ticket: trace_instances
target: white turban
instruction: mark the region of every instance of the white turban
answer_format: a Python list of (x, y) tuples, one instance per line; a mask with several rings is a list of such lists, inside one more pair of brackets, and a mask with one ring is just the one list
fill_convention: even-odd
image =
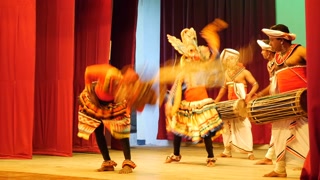
[(296, 39), (296, 35), (292, 33), (288, 33), (277, 30), (275, 30), (263, 28), (262, 31), (263, 32), (268, 36), (270, 37), (277, 38), (283, 38), (287, 40), (291, 40), (291, 41)]

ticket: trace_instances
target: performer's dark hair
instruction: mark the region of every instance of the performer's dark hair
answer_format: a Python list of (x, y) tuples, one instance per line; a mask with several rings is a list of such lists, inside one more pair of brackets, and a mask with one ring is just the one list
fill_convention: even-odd
[[(278, 25), (274, 25), (269, 29), (281, 31), (286, 33), (290, 33), (289, 29), (286, 25), (282, 24), (276, 24)], [(291, 43), (291, 40), (284, 39), (285, 42), (286, 41), (289, 43)], [(283, 39), (284, 38), (277, 38), (279, 39)]]
[(286, 33), (290, 33), (289, 29), (286, 25), (282, 24), (276, 24), (278, 25), (273, 25), (270, 29), (274, 30), (278, 30)]

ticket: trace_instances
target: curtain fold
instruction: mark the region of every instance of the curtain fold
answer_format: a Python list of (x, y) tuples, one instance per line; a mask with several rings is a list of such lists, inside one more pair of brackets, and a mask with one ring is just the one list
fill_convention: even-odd
[(0, 158), (32, 158), (32, 145), (34, 110), (34, 94), (35, 58), (35, 40), (36, 34), (35, 23), (35, 11), (36, 5), (35, 0), (25, 0), (23, 4), (21, 1), (14, 0), (12, 1), (0, 1), (0, 70), (1, 74), (0, 79), (0, 92), (1, 96), (0, 109), (1, 118), (0, 135)]
[(73, 85), (74, 54), (74, 0), (58, 0), (54, 1), (38, 0), (36, 2), (36, 53), (35, 76), (35, 92), (34, 113), (33, 150), (33, 154), (42, 154), (68, 156), (72, 156), (72, 151), (73, 99), (73, 93), (72, 89)]
[[(230, 26), (226, 29), (219, 33), (221, 39), (220, 52), (225, 48), (238, 49), (251, 44), (255, 50), (253, 56), (254, 57), (252, 61), (244, 62), (246, 64), (246, 68), (251, 71), (251, 72), (259, 83), (261, 89), (265, 87), (269, 84), (268, 75), (266, 67), (267, 61), (263, 59), (258, 46), (255, 40), (262, 38), (261, 29), (275, 24), (275, 0), (269, 0), (258, 1), (252, 0), (240, 0), (236, 1), (230, 0), (205, 0), (201, 1), (193, 0), (177, 0), (173, 1), (169, 0), (163, 0), (161, 3), (161, 32), (160, 37), (161, 41), (160, 50), (160, 60), (162, 65), (168, 60), (180, 57), (168, 41), (166, 35), (169, 34), (180, 38), (181, 29), (193, 27), (197, 31), (199, 45), (206, 45), (206, 43), (199, 35), (199, 33), (203, 27), (214, 20), (216, 18), (220, 18), (226, 21)], [(253, 138), (254, 144), (268, 144), (270, 140), (271, 130), (270, 125), (256, 125), (252, 125)], [(160, 110), (160, 115), (157, 139), (170, 139), (171, 135), (168, 135), (165, 129), (165, 122), (164, 109), (163, 106)], [(215, 98), (219, 92), (219, 88), (214, 88), (207, 90), (210, 97)], [(218, 138), (217, 141), (221, 142), (222, 138)], [(228, 100), (225, 96), (223, 100)]]
[(137, 22), (138, 4), (138, 0), (129, 0), (131, 1), (123, 0), (117, 0), (113, 2), (112, 30), (111, 36), (112, 44), (112, 51), (111, 55), (110, 64), (120, 69), (126, 65), (134, 65), (135, 59), (136, 30)]
[[(136, 27), (137, 25), (138, 1), (139, 0), (129, 0), (131, 1), (123, 0), (117, 0), (113, 2), (112, 30), (111, 37), (112, 44), (110, 64), (120, 69), (127, 65), (133, 65), (134, 67), (135, 61)], [(122, 148), (119, 140), (115, 139), (116, 138), (111, 137), (111, 142), (110, 144), (112, 149), (122, 150)], [(135, 119), (131, 114), (131, 120)]]
[(70, 107), (73, 107), (73, 131), (72, 135), (73, 141), (73, 151), (82, 152), (100, 152), (96, 143), (94, 134), (91, 135), (89, 140), (85, 140), (77, 137), (78, 129), (78, 96), (84, 88), (84, 76), (85, 68), (89, 65), (95, 64), (108, 63), (109, 59), (112, 16), (113, 9), (112, 8), (112, 0), (75, 0), (75, 37), (74, 42), (75, 46), (74, 57), (75, 55), (74, 68), (73, 92), (74, 94), (73, 98), (74, 104)]
[(318, 30), (320, 23), (319, 21), (314, 21), (320, 16), (318, 8), (318, 1), (314, 0), (308, 0), (305, 5), (306, 11), (306, 37), (307, 59), (307, 65), (308, 87), (308, 109), (309, 131), (310, 145), (310, 149), (305, 162), (301, 175), (300, 179), (309, 180), (320, 179), (320, 167), (319, 163), (320, 155), (320, 143), (319, 132), (320, 126), (319, 122), (320, 112), (320, 101), (319, 86), (318, 82), (320, 77), (319, 68), (319, 59), (318, 44), (320, 37)]

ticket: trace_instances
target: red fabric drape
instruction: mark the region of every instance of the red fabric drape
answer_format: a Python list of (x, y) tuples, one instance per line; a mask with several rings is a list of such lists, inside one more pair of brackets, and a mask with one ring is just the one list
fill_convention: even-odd
[[(60, 0), (56, 1), (34, 0), (18, 1), (0, 1), (0, 25), (1, 29), (0, 36), (0, 46), (1, 70), (2, 74), (0, 81), (2, 87), (0, 91), (4, 96), (1, 100), (0, 112), (7, 121), (3, 121), (0, 130), (1, 139), (0, 158), (31, 158), (33, 153), (68, 156), (72, 155), (72, 151), (99, 152), (93, 135), (89, 141), (83, 141), (77, 137), (77, 112), (78, 108), (77, 95), (83, 90), (83, 75), (86, 65), (108, 62), (110, 46), (112, 7), (112, 0), (97, 0), (93, 1), (87, 0)], [(117, 52), (130, 55), (118, 60), (124, 63), (133, 62), (137, 8), (132, 9), (132, 5), (130, 8), (121, 12), (131, 10), (134, 14), (123, 15), (123, 19), (127, 18), (129, 23), (123, 24), (121, 32), (130, 35), (118, 42), (130, 48), (124, 48), (120, 45)], [(135, 24), (132, 28), (127, 29), (129, 24)], [(137, 7), (137, 0), (132, 3)], [(120, 10), (121, 1), (118, 6)]]
[[(120, 69), (126, 65), (134, 65), (135, 59), (136, 30), (137, 23), (138, 7), (138, 0), (129, 0), (131, 1), (123, 0), (117, 0), (113, 2), (112, 32), (111, 36), (112, 44), (112, 50), (110, 64)], [(111, 149), (122, 149), (119, 141), (111, 137)]]
[(112, 39), (112, 50), (110, 64), (120, 69), (125, 65), (134, 64), (135, 60), (135, 51), (136, 35), (136, 31), (138, 7), (138, 0), (129, 0), (131, 1), (123, 0), (114, 1), (113, 7), (112, 28), (111, 41)]
[(36, 33), (35, 24), (35, 9), (36, 7), (35, 0), (26, 0), (23, 2), (16, 0), (10, 1), (0, 1), (0, 70), (1, 74), (0, 79), (0, 92), (1, 96), (0, 109), (1, 118), (0, 135), (0, 158), (32, 158), (32, 136), (33, 130), (34, 106), (34, 94), (35, 58), (35, 31)]
[(319, 122), (320, 112), (320, 107), (319, 80), (320, 76), (319, 67), (319, 59), (318, 44), (320, 40), (320, 36), (318, 32), (318, 28), (320, 24), (320, 22), (314, 20), (320, 17), (318, 6), (318, 1), (314, 0), (307, 0), (305, 5), (306, 11), (306, 23), (307, 61), (308, 93), (308, 114), (309, 126), (310, 148), (309, 153), (305, 162), (301, 175), (300, 179), (307, 180), (313, 180), (320, 179), (320, 161), (319, 163), (320, 155), (320, 138), (319, 132), (320, 126)]
[[(169, 0), (163, 0), (161, 3), (161, 35), (160, 56), (161, 64), (164, 64), (166, 60), (174, 58), (177, 53), (168, 41), (166, 37), (167, 34), (173, 35), (180, 39), (180, 33), (183, 28), (192, 27), (195, 29), (198, 34), (198, 45), (206, 45), (205, 41), (199, 36), (199, 31), (206, 25), (216, 18), (220, 18), (224, 20), (229, 24), (228, 28), (220, 33), (221, 41), (220, 51), (221, 51), (225, 48), (231, 48), (238, 49), (251, 43), (255, 48), (253, 61), (246, 64), (246, 66), (251, 72), (259, 83), (261, 89), (267, 86), (269, 83), (268, 73), (266, 67), (267, 61), (263, 59), (260, 49), (255, 40), (261, 38), (261, 29), (275, 24), (275, 1), (273, 0), (268, 1), (242, 0), (237, 1), (229, 0), (205, 0), (201, 1), (193, 0), (177, 0), (173, 1)], [(254, 144), (268, 144), (270, 140), (271, 130), (271, 125), (256, 125), (252, 124), (253, 140)], [(159, 125), (157, 139), (169, 139), (165, 128), (165, 119), (163, 109), (161, 107), (160, 114)], [(217, 88), (209, 89), (209, 96), (213, 98), (217, 96), (219, 89)], [(216, 141), (221, 142), (222, 138), (218, 138)], [(225, 96), (224, 100), (228, 99)]]
[(35, 95), (34, 112), (35, 116), (34, 123), (33, 150), (34, 154), (44, 154), (68, 156), (72, 156), (72, 129), (73, 109), (71, 108), (73, 104), (73, 93), (72, 89), (73, 85), (74, 45), (74, 0), (59, 0), (55, 1), (37, 0), (36, 17), (36, 59), (35, 82)]
[(112, 15), (112, 0), (75, 0), (76, 7), (75, 10), (75, 52), (74, 75), (74, 84), (73, 88), (74, 96), (73, 114), (74, 112), (73, 125), (73, 150), (80, 152), (99, 152), (98, 146), (96, 144), (95, 137), (93, 133), (88, 141), (77, 137), (78, 129), (77, 125), (78, 123), (78, 118), (77, 114), (78, 110), (78, 96), (84, 87), (84, 74), (86, 66), (94, 64), (108, 63), (109, 58)]

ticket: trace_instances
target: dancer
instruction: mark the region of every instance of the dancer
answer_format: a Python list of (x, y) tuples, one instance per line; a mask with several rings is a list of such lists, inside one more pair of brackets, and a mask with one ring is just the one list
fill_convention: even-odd
[(168, 40), (177, 51), (182, 54), (179, 66), (182, 68), (175, 78), (175, 81), (170, 91), (165, 105), (166, 121), (166, 129), (174, 134), (174, 138), (173, 142), (174, 148), (173, 153), (166, 158), (166, 163), (179, 162), (181, 159), (180, 149), (182, 137), (185, 137), (192, 140), (192, 142), (196, 143), (203, 139), (207, 153), (207, 166), (210, 167), (215, 166), (216, 159), (213, 152), (212, 139), (220, 135), (223, 124), (215, 107), (213, 99), (209, 98), (206, 89), (206, 80), (210, 78), (205, 75), (205, 68), (208, 68), (208, 72), (213, 72), (215, 68), (209, 69), (207, 65), (211, 62), (216, 62), (215, 58), (218, 53), (219, 43), (217, 32), (227, 27), (226, 23), (219, 19), (217, 19), (202, 29), (201, 34), (208, 42), (210, 49), (205, 46), (198, 46), (197, 42), (196, 33), (193, 28), (187, 28), (181, 31), (181, 36), (182, 42), (173, 36), (168, 35)]
[[(306, 49), (302, 46), (298, 44), (292, 44), (292, 41), (296, 39), (296, 35), (290, 32), (288, 27), (283, 24), (277, 24), (268, 29), (262, 29), (262, 31), (269, 37), (270, 45), (275, 52), (275, 74), (273, 80), (276, 86), (269, 86), (269, 90), (257, 94), (260, 96), (269, 95), (270, 88), (274, 87), (277, 89), (270, 91), (272, 92), (280, 93), (307, 87), (306, 64)], [(274, 170), (269, 173), (264, 175), (264, 177), (287, 177), (286, 168), (286, 164), (288, 160), (288, 152), (302, 160), (301, 165), (303, 163), (309, 150), (309, 141), (308, 122), (307, 118), (298, 116), (289, 118), (286, 120), (276, 121), (272, 122), (272, 135), (274, 143), (275, 153), (277, 158)]]
[[(258, 83), (253, 76), (239, 61), (240, 53), (233, 49), (227, 48), (222, 51), (220, 58), (222, 62), (225, 72), (226, 79), (225, 80), (224, 86), (221, 87), (219, 92), (215, 100), (216, 103), (220, 101), (223, 96), (228, 92), (228, 100), (245, 99), (247, 103), (255, 93), (259, 87)], [(232, 157), (231, 151), (234, 150), (248, 155), (248, 159), (254, 160), (253, 147), (253, 141), (251, 127), (251, 123), (248, 118), (242, 120), (236, 119), (228, 119), (224, 120), (224, 133), (222, 134), (224, 146), (224, 151), (219, 155), (222, 157)], [(249, 93), (247, 93), (247, 86), (250, 83), (252, 87)]]
[[(151, 84), (139, 82), (139, 77), (129, 65), (121, 71), (109, 64), (99, 64), (95, 65), (87, 66), (85, 73), (85, 88), (82, 92), (79, 97), (80, 104), (79, 109), (79, 129), (78, 136), (85, 139), (89, 139), (90, 134), (94, 132), (98, 146), (104, 160), (98, 171), (114, 171), (114, 167), (118, 165), (115, 161), (111, 160), (108, 149), (104, 133), (105, 126), (110, 132), (113, 137), (120, 140), (123, 150), (124, 157), (125, 159), (122, 164), (122, 168), (119, 173), (124, 174), (133, 172), (131, 171), (137, 166), (131, 159), (130, 145), (129, 141), (130, 131), (130, 112), (132, 108), (142, 111), (145, 104), (155, 104), (157, 100), (154, 92), (151, 88)], [(139, 87), (144, 87), (145, 91), (141, 91)]]

